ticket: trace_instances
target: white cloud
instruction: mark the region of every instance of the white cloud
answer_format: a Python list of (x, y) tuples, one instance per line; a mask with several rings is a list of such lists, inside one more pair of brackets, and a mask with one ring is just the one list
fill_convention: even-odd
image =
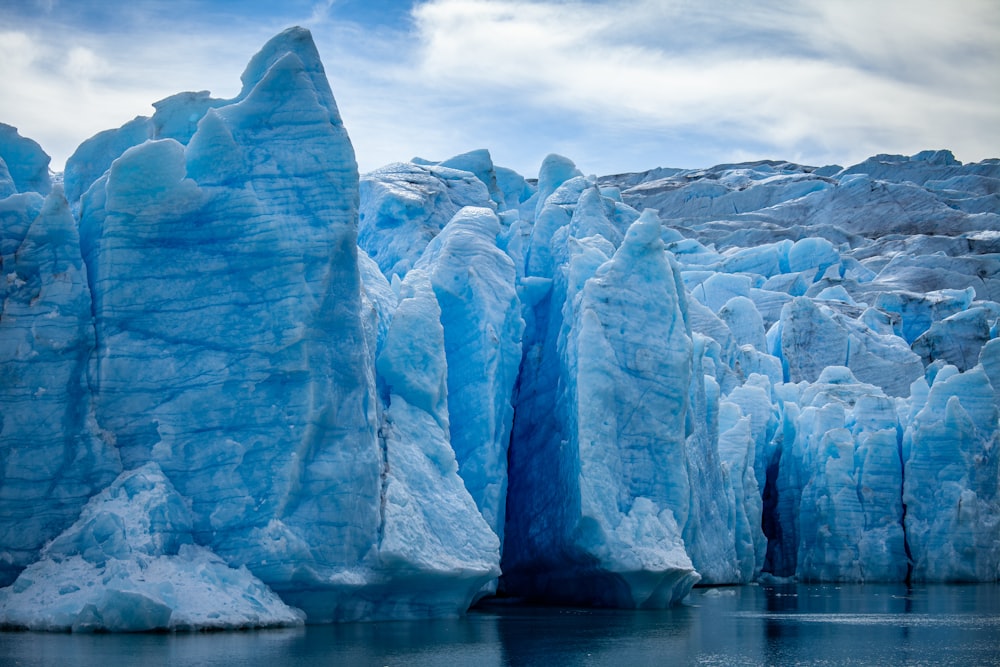
[(111, 72), (111, 68), (105, 60), (91, 49), (83, 46), (74, 46), (67, 52), (65, 61), (62, 65), (62, 73), (65, 78), (84, 84), (90, 84), (96, 79), (107, 76)]
[(740, 2), (731, 0), (427, 0), (415, 6), (412, 23), (372, 26), (332, 21), (342, 0), (291, 3), (285, 13), (262, 19), (235, 14), (232, 21), (207, 20), (189, 12), (171, 12), (168, 5), (140, 1), (129, 11), (127, 26), (88, 26), (65, 16), (66, 3), (29, 22), (5, 21), (0, 41), (0, 118), (43, 144), (57, 169), (83, 139), (153, 110), (150, 103), (181, 90), (211, 90), (218, 98), (235, 95), (246, 60), (273, 34), (296, 22), (312, 29), (363, 170), (417, 155), (438, 160), (473, 148), (488, 147), (497, 161), (530, 175), (547, 152), (561, 152), (577, 160), (585, 171), (610, 172), (664, 165), (690, 167), (749, 158), (783, 158), (812, 163), (853, 162), (877, 152), (913, 152), (926, 148), (951, 147), (963, 161), (1000, 155), (1000, 13), (1000, 2), (980, 0), (947, 3), (924, 0), (846, 0), (834, 3)]
[(322, 0), (313, 4), (311, 15), (308, 22), (312, 24), (322, 22), (328, 19), (332, 8), (336, 1), (337, 0)]
[(16, 126), (22, 135), (37, 140), (52, 157), (52, 168), (59, 170), (81, 142), (102, 130), (117, 127), (138, 115), (151, 115), (153, 102), (183, 90), (210, 90), (215, 97), (234, 97), (240, 89), (240, 75), (251, 56), (271, 37), (290, 25), (299, 24), (312, 28), (342, 109), (350, 109), (357, 122), (348, 126), (359, 150), (359, 159), (368, 170), (388, 161), (411, 158), (405, 142), (394, 137), (414, 133), (412, 123), (427, 122), (424, 137), (435, 137), (434, 118), (429, 97), (411, 101), (408, 127), (396, 101), (396, 85), (405, 99), (408, 75), (398, 72), (401, 34), (374, 33), (354, 24), (332, 24), (328, 15), (336, 2), (322, 1), (298, 7), (303, 13), (254, 22), (244, 15), (223, 23), (181, 13), (172, 21), (152, 21), (150, 2), (133, 7), (126, 25), (91, 27), (63, 14), (30, 21), (3, 21), (0, 9), (0, 23), (20, 26), (0, 33), (0, 121)]
[(702, 3), (686, 0), (623, 2), (529, 2), (522, 0), (431, 0), (415, 10), (423, 46), (418, 71), (425, 80), (442, 89), (497, 90), (519, 95), (543, 113), (583, 116), (596, 126), (627, 121), (644, 123), (651, 129), (678, 129), (717, 133), (732, 140), (734, 153), (747, 138), (784, 154), (800, 153), (807, 144), (827, 154), (860, 158), (872, 150), (917, 150), (924, 147), (952, 147), (968, 160), (1000, 153), (1000, 28), (1000, 5), (990, 2), (946, 3), (899, 1), (819, 3)]

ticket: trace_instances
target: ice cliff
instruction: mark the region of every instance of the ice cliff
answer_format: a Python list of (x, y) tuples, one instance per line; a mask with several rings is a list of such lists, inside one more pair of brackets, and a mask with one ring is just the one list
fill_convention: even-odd
[(155, 103), (155, 112), (85, 141), (54, 180), (41, 146), (0, 124), (0, 626), (84, 631), (246, 627), (459, 614), (481, 596), (498, 593), (548, 602), (656, 608), (680, 601), (695, 583), (747, 583), (765, 574), (814, 581), (995, 581), (1000, 571), (1000, 160), (963, 165), (946, 151), (877, 156), (849, 168), (760, 162), (587, 178), (565, 156), (548, 156), (534, 181), (494, 164), (482, 149), (438, 162), (415, 158), (362, 176), (310, 34), (294, 28), (274, 38), (250, 61), (235, 99), (186, 92)]
[[(235, 570), (220, 586), (241, 587), (250, 575), (315, 621), (460, 613), (499, 572), (499, 543), (457, 473), (455, 454), (449, 444), (444, 337), (436, 298), (427, 278), (402, 285), (398, 298), (372, 299), (363, 285), (357, 245), (359, 181), (353, 153), (309, 33), (293, 29), (273, 39), (248, 65), (240, 95), (232, 101), (180, 96), (160, 103), (142, 142), (111, 155), (99, 152), (143, 137), (131, 122), (117, 137), (101, 136), (83, 145), (66, 170), (82, 195), (70, 205), (57, 185), (47, 199), (14, 180), (4, 204), (3, 465), (0, 518), (5, 585), (49, 550), (54, 539), (85, 553), (84, 536), (73, 526), (86, 502), (117, 476), (152, 464), (161, 469), (191, 515), (182, 528), (208, 557)], [(5, 598), (5, 623), (38, 627), (46, 622), (26, 614), (22, 600), (43, 598), (54, 579), (21, 573)], [(95, 621), (86, 597), (64, 601), (56, 626), (129, 628), (127, 621)], [(185, 617), (186, 611), (137, 587), (130, 592), (167, 608), (159, 618)], [(288, 622), (288, 614), (234, 616), (237, 625)], [(200, 115), (194, 131), (182, 132), (168, 119)], [(25, 141), (9, 134), (0, 154), (7, 160)], [(108, 588), (95, 570), (91, 585)]]

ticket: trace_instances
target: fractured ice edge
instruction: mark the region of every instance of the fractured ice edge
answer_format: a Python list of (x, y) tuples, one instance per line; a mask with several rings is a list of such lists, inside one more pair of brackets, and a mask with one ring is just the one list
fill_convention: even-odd
[(564, 156), (546, 157), (536, 182), (494, 164), (484, 149), (439, 162), (416, 159), (359, 176), (352, 148), (309, 32), (293, 28), (276, 37), (250, 62), (234, 100), (187, 92), (158, 102), (155, 113), (86, 140), (54, 180), (42, 148), (7, 125), (0, 132), (0, 626), (75, 631), (224, 628), (457, 615), (482, 596), (500, 594), (548, 602), (643, 608), (675, 604), (697, 583), (747, 583), (763, 575), (813, 581), (994, 581), (1000, 578), (1000, 414), (1000, 159), (962, 165), (947, 151), (877, 156), (848, 169), (765, 162), (587, 178)]

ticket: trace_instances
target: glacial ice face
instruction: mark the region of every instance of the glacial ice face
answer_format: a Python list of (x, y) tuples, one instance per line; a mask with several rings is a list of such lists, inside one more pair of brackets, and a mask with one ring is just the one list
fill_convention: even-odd
[(819, 581), (990, 581), (1000, 579), (999, 402), (1000, 390), (1000, 160), (963, 165), (945, 151), (877, 157), (848, 169), (765, 162), (587, 178), (565, 156), (547, 156), (535, 182), (494, 164), (487, 150), (476, 150), (439, 162), (414, 159), (358, 177), (350, 144), (308, 31), (292, 28), (268, 43), (247, 67), (240, 95), (226, 101), (198, 91), (157, 101), (156, 113), (87, 140), (70, 160), (61, 188), (38, 145), (0, 126), (0, 584), (0, 623), (41, 629), (114, 630), (251, 626), (457, 614), (492, 591), (547, 601), (638, 607), (660, 607), (681, 599), (694, 583), (740, 583), (767, 574)]
[[(894, 397), (908, 395), (910, 383), (922, 375), (923, 366), (917, 354), (901, 339), (892, 333), (881, 334), (849, 315), (857, 313), (857, 309), (846, 308), (834, 302), (825, 302), (799, 296), (784, 306), (779, 324), (781, 347), (779, 356), (782, 360), (787, 381), (794, 382), (804, 381), (815, 382), (824, 369), (831, 366), (847, 366), (860, 380), (877, 384)], [(802, 354), (801, 350), (808, 350), (809, 354)]]
[(490, 528), (502, 541), (507, 495), (507, 454), (513, 418), (512, 394), (520, 366), (524, 325), (516, 287), (516, 270), (511, 258), (497, 247), (497, 239), (501, 231), (500, 221), (491, 209), (467, 207), (459, 211), (425, 250), (415, 267), (426, 271), (441, 309), (440, 319), (444, 336), (447, 370), (448, 413), (457, 417), (450, 422), (450, 444), (458, 461), (459, 473)]
[[(566, 215), (570, 255), (568, 269), (536, 307), (533, 324), (547, 323), (547, 333), (528, 350), (536, 393), (522, 393), (512, 444), (503, 586), (510, 593), (548, 599), (632, 607), (658, 607), (681, 599), (697, 579), (680, 534), (688, 513), (689, 495), (683, 435), (691, 352), (690, 336), (684, 324), (673, 271), (663, 250), (658, 219), (650, 213), (633, 223), (617, 251), (607, 238), (592, 235), (575, 242), (582, 217)], [(542, 210), (543, 218), (560, 205), (550, 201)], [(542, 234), (559, 234), (546, 228)]]
[[(491, 200), (496, 206), (498, 210), (504, 210), (508, 207), (506, 203), (504, 190), (500, 186), (495, 168), (489, 151), (485, 149), (480, 149), (458, 155), (438, 163), (439, 166), (458, 170), (474, 174), (487, 188)], [(519, 197), (512, 202), (515, 204), (519, 203)]]
[[(1000, 488), (998, 484), (1000, 465), (1000, 416), (996, 392), (985, 369), (992, 361), (984, 358), (981, 363), (963, 373), (953, 366), (939, 366), (929, 383), (922, 378), (915, 383), (903, 444), (906, 471), (902, 497), (906, 507), (905, 524), (908, 544), (913, 561), (913, 577), (919, 581), (992, 581), (1000, 576)], [(995, 358), (997, 347), (993, 345), (988, 353)]]
[(991, 307), (975, 306), (933, 323), (912, 345), (913, 350), (921, 355), (922, 360), (926, 365), (939, 360), (954, 366), (963, 372), (974, 366), (978, 361), (982, 347), (987, 342), (992, 339), (991, 327), (995, 325), (1000, 310), (993, 303)]
[(900, 581), (907, 575), (907, 556), (904, 548), (902, 489), (903, 475), (899, 446), (899, 425), (895, 403), (877, 387), (859, 382), (848, 368), (832, 366), (824, 370), (815, 383), (789, 387), (782, 406), (786, 425), (778, 464), (777, 491), (780, 499), (777, 511), (782, 534), (769, 543), (770, 564), (775, 575), (795, 575), (805, 581)]
[[(749, 582), (753, 574), (753, 567), (749, 572), (739, 567), (750, 559), (756, 564), (757, 556), (752, 549), (749, 554), (736, 551), (741, 547), (736, 538), (738, 511), (748, 511), (744, 506), (737, 510), (736, 503), (744, 505), (745, 497), (737, 499), (734, 486), (723, 467), (719, 449), (719, 410), (721, 388), (713, 367), (721, 356), (721, 347), (708, 337), (696, 332), (693, 337), (693, 368), (689, 388), (689, 405), (686, 417), (686, 459), (688, 483), (690, 490), (690, 507), (683, 534), (685, 545), (695, 567), (705, 583)], [(748, 450), (751, 443), (745, 440), (742, 444)], [(749, 451), (742, 451), (743, 457), (749, 456)]]
[[(90, 290), (81, 256), (77, 226), (58, 184), (42, 203), (38, 195), (11, 195), (4, 219), (4, 252), (0, 256), (4, 277), (0, 282), (0, 502), (0, 585), (8, 585), (22, 568), (34, 561), (41, 547), (75, 520), (86, 500), (114, 478), (121, 469), (118, 454), (95, 420), (88, 380), (94, 337)], [(30, 225), (20, 233), (30, 217)]]
[[(651, 214), (634, 222), (617, 252), (572, 297), (570, 328), (566, 335), (564, 358), (568, 371), (577, 377), (568, 397), (570, 435), (579, 449), (581, 512), (579, 542), (610, 569), (628, 578), (631, 570), (645, 572), (686, 567), (677, 528), (687, 521), (690, 492), (685, 474), (657, 474), (659, 470), (681, 472), (686, 463), (683, 436), (687, 397), (684, 389), (691, 372), (691, 343), (682, 315), (673, 271), (662, 249), (659, 220)], [(633, 585), (633, 597), (638, 607), (654, 601)], [(666, 594), (676, 600), (684, 595), (683, 584)], [(630, 548), (639, 560), (638, 568), (626, 554)]]
[(756, 457), (756, 440), (754, 436), (752, 415), (745, 415), (737, 402), (724, 401), (719, 404), (719, 435), (718, 448), (722, 475), (727, 479), (731, 498), (727, 499), (730, 506), (735, 509), (731, 522), (731, 528), (735, 551), (735, 574), (730, 581), (747, 582), (752, 581), (761, 573), (766, 553), (766, 540), (761, 528), (763, 504), (754, 464)]
[[(414, 611), (423, 609), (422, 615), (455, 615), (464, 612), (482, 587), (499, 575), (499, 539), (488, 526), (458, 474), (458, 463), (450, 442), (446, 349), (440, 309), (427, 273), (415, 268), (399, 286), (400, 300), (376, 365), (379, 384), (387, 395), (385, 417), (379, 433), (384, 441), (385, 471), (381, 493), (383, 502), (378, 561), (387, 572), (400, 571), (399, 581), (388, 580), (384, 597), (404, 597), (391, 587), (410, 588), (406, 602)], [(361, 598), (372, 595), (362, 591)]]
[(83, 195), (110, 167), (113, 161), (128, 149), (140, 144), (151, 138), (150, 119), (140, 116), (116, 129), (103, 131), (83, 142), (67, 160), (64, 176), (64, 184), (66, 197), (71, 204), (77, 204)]
[(125, 469), (155, 460), (190, 501), (199, 540), (232, 564), (245, 565), (274, 587), (330, 586), (331, 574), (364, 560), (378, 531), (381, 453), (376, 443), (373, 369), (360, 316), (360, 287), (355, 248), (357, 193), (353, 152), (324, 78), (315, 76), (313, 46), (294, 30), (276, 38), (250, 66), (239, 101), (208, 111), (186, 147), (174, 139), (152, 140), (126, 150), (82, 199), (80, 227), (93, 290), (97, 345), (93, 382), (96, 418), (113, 435)]
[[(0, 488), (5, 584), (26, 566), (70, 572), (40, 552), (42, 545), (72, 523), (85, 502), (118, 475), (157, 465), (189, 508), (191, 548), (159, 566), (161, 577), (189, 590), (207, 586), (222, 597), (276, 593), (303, 609), (311, 622), (461, 613), (499, 571), (498, 537), (487, 525), (459, 476), (449, 437), (444, 339), (439, 335), (427, 367), (407, 369), (409, 386), (423, 386), (427, 372), (439, 378), (439, 401), (422, 406), (418, 391), (379, 396), (375, 358), (413, 354), (416, 342), (400, 316), (397, 335), (390, 335), (399, 299), (357, 248), (358, 178), (352, 150), (308, 33), (295, 28), (273, 39), (249, 65), (242, 92), (233, 100), (212, 100), (204, 95), (176, 96), (160, 103), (155, 117), (102, 137), (76, 153), (79, 227), (59, 189), (44, 204), (35, 192), (5, 198), (4, 268), (10, 270), (2, 321), (4, 372), (17, 372), (17, 381), (4, 385), (4, 475)], [(35, 588), (11, 601), (12, 623), (47, 628), (227, 627), (281, 623), (273, 618), (185, 616), (162, 598), (136, 600), (101, 584), (82, 597), (59, 599), (66, 612), (58, 618), (32, 612), (52, 591)], [(143, 570), (127, 552), (114, 567), (126, 591)], [(204, 566), (219, 569), (212, 581), (182, 583), (176, 578)], [(65, 620), (88, 605), (100, 608), (100, 618)], [(113, 616), (119, 602), (147, 620)], [(36, 426), (38, 408), (52, 414), (43, 433)], [(509, 401), (510, 369), (495, 402)], [(426, 277), (420, 292), (436, 302)], [(180, 120), (200, 117), (191, 133)], [(503, 313), (519, 316), (515, 298)], [(503, 470), (487, 475), (501, 485)], [(519, 346), (506, 356), (519, 362)], [(139, 140), (152, 123), (151, 140)]]
[[(601, 179), (604, 185), (619, 185), (623, 200), (638, 208), (660, 206), (662, 216), (679, 229), (664, 235), (691, 296), (686, 314), (694, 331), (714, 339), (720, 347), (712, 358), (724, 408), (730, 400), (749, 416), (768, 555), (764, 570), (778, 575), (820, 580), (901, 580), (909, 575), (928, 580), (995, 579), (993, 551), (998, 529), (987, 519), (947, 519), (929, 506), (960, 507), (987, 517), (996, 490), (982, 491), (977, 475), (989, 481), (997, 468), (992, 440), (996, 420), (983, 412), (971, 428), (954, 405), (946, 422), (946, 399), (927, 409), (926, 420), (915, 424), (929, 391), (920, 384), (950, 377), (945, 362), (969, 373), (983, 349), (983, 371), (991, 366), (985, 351), (997, 334), (996, 204), (983, 199), (995, 190), (1000, 164), (995, 159), (964, 166), (943, 153), (930, 152), (909, 158), (879, 156), (857, 167), (815, 169), (779, 163), (724, 165), (697, 172), (663, 170)], [(913, 441), (940, 458), (929, 469), (963, 470), (967, 460), (977, 461), (976, 475), (954, 473), (951, 495), (938, 498), (908, 459)], [(959, 556), (947, 550), (941, 535), (952, 529), (965, 532), (948, 538), (966, 546)], [(767, 332), (762, 345), (746, 302), (751, 302)], [(847, 366), (836, 393), (829, 391), (835, 366)], [(793, 198), (779, 193), (792, 186), (801, 188)], [(865, 388), (855, 398), (842, 387)]]

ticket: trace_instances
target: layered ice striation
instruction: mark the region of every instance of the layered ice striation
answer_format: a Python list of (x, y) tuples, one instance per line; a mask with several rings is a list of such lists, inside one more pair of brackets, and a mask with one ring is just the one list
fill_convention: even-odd
[[(4, 374), (2, 507), (4, 581), (24, 590), (33, 575), (20, 571), (40, 558), (42, 545), (70, 529), (85, 503), (122, 472), (156, 464), (189, 509), (191, 543), (205, 553), (190, 560), (193, 569), (208, 554), (228, 568), (246, 568), (252, 577), (205, 578), (205, 586), (229, 587), (233, 597), (256, 581), (305, 612), (309, 621), (459, 614), (499, 572), (498, 541), (458, 476), (445, 412), (419, 402), (413, 393), (380, 394), (376, 353), (406, 356), (415, 345), (402, 321), (391, 336), (393, 299), (361, 282), (370, 269), (357, 247), (358, 177), (352, 149), (308, 31), (294, 28), (276, 37), (249, 63), (242, 92), (231, 101), (180, 95), (158, 104), (157, 115), (82, 146), (68, 168), (80, 200), (67, 202), (57, 187), (50, 196), (16, 190), (5, 199), (3, 344)], [(440, 399), (446, 401), (443, 335), (424, 366), (403, 367), (418, 387), (428, 367), (441, 379)], [(171, 620), (165, 627), (229, 627), (259, 624), (241, 612), (226, 610), (210, 621)], [(10, 616), (14, 625), (66, 628), (66, 617)], [(12, 600), (14, 608), (47, 598), (41, 593)], [(461, 541), (468, 547), (448, 560), (440, 557)], [(196, 117), (196, 124), (183, 131), (174, 119)], [(428, 418), (439, 426), (436, 438), (422, 430)], [(95, 627), (133, 628), (125, 618)], [(121, 577), (139, 577), (140, 570), (122, 565)]]
[(0, 124), (0, 625), (33, 629), (107, 631), (249, 627), (458, 614), (493, 592), (544, 602), (656, 608), (678, 602), (696, 584), (746, 583), (766, 575), (812, 581), (993, 581), (1000, 578), (1000, 160), (963, 164), (946, 151), (874, 158), (845, 169), (769, 161), (587, 178), (566, 156), (548, 155), (534, 181), (495, 164), (484, 148), (438, 161), (414, 158), (361, 175), (310, 33), (295, 27), (272, 39), (248, 64), (238, 96), (220, 100), (205, 92), (180, 93), (154, 104), (155, 112), (85, 141), (54, 180), (41, 146)]
[(568, 221), (570, 252), (568, 269), (538, 305), (550, 311), (535, 314), (536, 320), (546, 321), (550, 334), (529, 351), (529, 367), (522, 386), (511, 456), (504, 580), (507, 592), (541, 599), (632, 607), (660, 607), (683, 598), (698, 579), (680, 534), (689, 514), (690, 494), (686, 465), (684, 418), (691, 367), (691, 338), (682, 315), (675, 274), (660, 237), (660, 220), (651, 214), (634, 221), (617, 250), (603, 235), (587, 236), (576, 214)]
[(426, 273), (441, 311), (439, 318), (444, 334), (448, 412), (456, 417), (450, 421), (450, 443), (459, 464), (459, 473), (488, 525), (502, 539), (505, 520), (507, 489), (507, 458), (514, 412), (512, 396), (521, 362), (521, 344), (524, 327), (520, 302), (516, 289), (516, 268), (510, 257), (497, 246), (502, 223), (491, 208), (481, 207), (464, 207), (453, 217), (438, 236), (430, 242), (415, 266)]
[(769, 556), (774, 573), (793, 573), (804, 581), (900, 581), (906, 577), (908, 565), (904, 539), (902, 486), (903, 470), (899, 447), (899, 423), (895, 402), (878, 387), (860, 382), (846, 366), (831, 366), (823, 370), (816, 382), (783, 386), (781, 404), (785, 438), (782, 442), (777, 476), (778, 518), (783, 531), (769, 545)]
[[(997, 579), (1000, 560), (1000, 499), (998, 495), (998, 459), (1000, 455), (1000, 417), (995, 371), (1000, 350), (995, 342), (983, 349), (979, 364), (964, 372), (952, 365), (936, 364), (929, 369), (928, 378), (916, 381), (907, 415), (902, 450), (905, 460), (903, 499), (906, 508), (905, 527), (913, 563), (913, 577), (920, 581), (988, 581)], [(988, 369), (993, 369), (992, 382)]]
[[(312, 44), (304, 31), (290, 31), (274, 39), (248, 66), (239, 98), (206, 111), (186, 146), (173, 138), (152, 139), (124, 151), (85, 193), (80, 204), (81, 241), (94, 295), (96, 342), (92, 383), (97, 419), (112, 436), (126, 470), (155, 460), (191, 503), (198, 539), (230, 562), (247, 566), (276, 588), (329, 588), (331, 610), (337, 607), (340, 568), (356, 566), (369, 552), (380, 525), (378, 494), (381, 483), (372, 362), (361, 318), (356, 244), (357, 174), (352, 150)], [(349, 517), (340, 508), (353, 507)]]
[(88, 499), (113, 480), (121, 470), (118, 452), (106, 441), (95, 418), (89, 382), (95, 338), (91, 295), (86, 268), (81, 256), (78, 228), (60, 185), (50, 185), (47, 170), (48, 159), (37, 145), (6, 131), (0, 132), (0, 159), (23, 162), (22, 167), (11, 170), (17, 178), (0, 179), (0, 189), (9, 195), (0, 201), (0, 297), (3, 303), (0, 312), (0, 584), (8, 586), (22, 569), (34, 561), (43, 545), (71, 525)]
[[(499, 539), (487, 524), (460, 477), (458, 462), (449, 441), (450, 434), (446, 352), (442, 313), (429, 278), (423, 270), (415, 268), (399, 286), (399, 301), (376, 364), (379, 383), (386, 404), (380, 433), (385, 457), (381, 494), (382, 512), (378, 559), (382, 568), (394, 576), (386, 578), (384, 591), (359, 590), (358, 597), (373, 597), (372, 608), (376, 610), (385, 597), (401, 608), (405, 604), (428, 615), (456, 614), (469, 604), (485, 584), (499, 576)], [(406, 588), (408, 598), (399, 599)]]

